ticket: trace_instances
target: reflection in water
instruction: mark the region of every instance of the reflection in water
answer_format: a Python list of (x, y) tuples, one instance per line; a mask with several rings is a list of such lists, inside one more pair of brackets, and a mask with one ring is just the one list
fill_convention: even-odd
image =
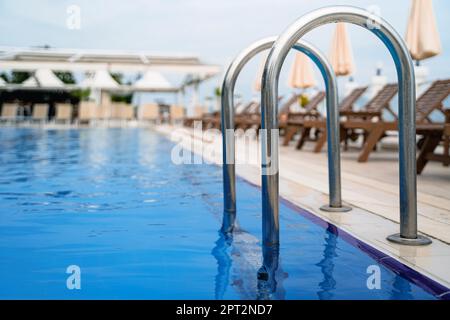
[[(243, 299), (253, 299), (256, 295), (257, 299), (263, 300), (278, 299), (285, 299), (285, 290), (282, 284), (287, 275), (279, 266), (279, 247), (273, 248), (263, 247), (264, 266), (258, 270), (258, 266), (261, 260), (261, 249), (258, 244), (258, 239), (247, 233), (240, 230), (232, 234), (219, 231), (219, 236), (211, 253), (215, 258), (217, 262), (217, 274), (215, 278), (215, 299), (223, 299), (227, 290), (232, 280), (231, 286), (240, 294)], [(233, 266), (233, 276), (230, 275), (232, 271)], [(255, 279), (255, 273), (257, 273), (257, 279)]]
[(287, 273), (283, 272), (281, 267), (279, 267), (279, 246), (264, 246), (264, 244), (262, 248), (263, 252), (263, 266), (258, 270), (257, 277), (258, 281), (258, 285), (257, 300), (270, 300), (274, 299), (283, 300), (285, 299), (285, 290), (282, 285), (283, 281), (288, 277)]
[(215, 242), (215, 246), (212, 250), (212, 255), (216, 258), (217, 264), (217, 274), (215, 278), (215, 299), (222, 300), (229, 284), (230, 271), (232, 264), (232, 260), (229, 255), (228, 251), (231, 246), (233, 240), (232, 235), (226, 234), (219, 231), (219, 239)]
[(333, 292), (336, 287), (336, 281), (333, 276), (334, 266), (333, 258), (337, 257), (336, 250), (338, 229), (334, 226), (329, 224), (327, 229), (324, 248), (323, 252), (323, 256), (322, 260), (315, 265), (320, 267), (323, 275), (323, 281), (318, 284), (321, 290), (317, 293), (320, 300), (328, 300), (333, 298)]
[(394, 279), (393, 285), (393, 289), (391, 293), (391, 298), (389, 299), (396, 300), (410, 300), (414, 299), (414, 298), (411, 293), (411, 284), (409, 281), (398, 275), (396, 275)]
[(232, 233), (235, 225), (236, 216), (236, 212), (228, 212), (224, 210), (221, 229), (223, 233)]

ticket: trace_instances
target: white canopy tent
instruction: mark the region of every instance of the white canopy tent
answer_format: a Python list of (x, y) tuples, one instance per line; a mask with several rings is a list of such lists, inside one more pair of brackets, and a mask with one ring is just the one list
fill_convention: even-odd
[(49, 48), (29, 48), (7, 47), (0, 47), (0, 69), (10, 69), (20, 71), (33, 71), (37, 69), (45, 69), (76, 72), (82, 71), (83, 72), (101, 70), (107, 70), (111, 72), (125, 73), (128, 72), (139, 72), (144, 73), (148, 71), (165, 72), (172, 72), (184, 74), (189, 74), (202, 81), (217, 75), (221, 71), (219, 66), (203, 63), (198, 57), (192, 56), (155, 54), (143, 52), (92, 50), (61, 49)]
[(34, 88), (32, 87), (41, 88), (64, 88), (64, 83), (49, 69), (38, 69), (26, 80), (22, 84), (23, 87), (28, 88)]
[[(34, 48), (0, 47), (0, 70), (28, 71), (39, 75), (43, 70), (47, 70), (43, 77), (48, 79), (44, 82), (51, 82), (47, 72), (62, 71), (89, 75), (77, 84), (73, 85), (62, 84), (62, 90), (68, 90), (90, 88), (92, 97), (101, 97), (103, 92), (124, 92), (128, 93), (139, 92), (183, 92), (186, 87), (193, 87), (196, 94), (199, 84), (219, 74), (222, 70), (219, 66), (204, 63), (194, 56), (153, 54), (144, 52), (64, 49), (46, 48)], [(138, 73), (145, 75), (135, 83), (124, 85), (118, 83), (111, 77), (111, 73), (129, 74)], [(18, 89), (37, 90), (42, 89), (38, 78), (36, 84), (32, 79), (21, 85), (8, 84), (2, 89)], [(180, 75), (180, 83), (173, 85), (165, 78), (164, 73)], [(191, 83), (185, 79), (195, 79), (196, 81)]]
[(149, 70), (143, 75), (144, 76), (134, 83), (134, 87), (139, 91), (156, 90), (160, 90), (164, 91), (165, 90), (174, 89), (174, 88), (168, 80), (160, 73), (155, 71)]
[(39, 87), (39, 85), (35, 77), (33, 76), (31, 76), (27, 79), (22, 83), (21, 82), (21, 87), (28, 88), (35, 88)]
[(93, 73), (87, 73), (87, 75), (85, 79), (81, 82), (80, 87), (86, 88), (99, 89), (107, 89), (111, 90), (120, 88), (119, 87), (119, 83), (116, 82), (107, 70), (98, 70)]

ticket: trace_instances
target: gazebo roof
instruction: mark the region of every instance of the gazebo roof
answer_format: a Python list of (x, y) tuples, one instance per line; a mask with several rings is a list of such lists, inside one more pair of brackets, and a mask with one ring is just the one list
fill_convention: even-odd
[(136, 81), (134, 84), (135, 87), (140, 90), (157, 89), (165, 90), (173, 88), (171, 84), (161, 73), (154, 71), (148, 70), (143, 76), (143, 77)]
[(161, 72), (174, 72), (178, 73), (191, 74), (202, 77), (204, 79), (217, 75), (220, 71), (220, 66), (204, 63), (197, 57), (189, 55), (174, 55), (156, 54), (147, 52), (129, 51), (93, 50), (67, 49), (43, 48), (0, 47), (0, 68), (27, 71), (32, 71), (42, 68), (57, 71), (84, 71), (107, 70), (111, 72), (145, 72), (149, 70)]

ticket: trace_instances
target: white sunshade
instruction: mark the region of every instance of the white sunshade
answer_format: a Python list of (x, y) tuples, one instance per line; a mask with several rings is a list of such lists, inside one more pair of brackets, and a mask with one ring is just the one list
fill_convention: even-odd
[(336, 28), (332, 40), (330, 58), (330, 62), (337, 76), (344, 76), (349, 75), (354, 73), (355, 69), (353, 59), (353, 55), (349, 36), (347, 32), (346, 24), (341, 22), (336, 24)]
[(82, 87), (94, 88), (99, 89), (115, 89), (119, 87), (119, 85), (112, 77), (107, 70), (98, 70), (92, 75), (87, 77), (82, 81), (81, 86)]
[(173, 88), (171, 84), (163, 75), (158, 72), (152, 71), (150, 71), (150, 70), (146, 72), (142, 78), (135, 82), (134, 87), (138, 89), (147, 90), (160, 90), (171, 89)]
[(32, 75), (21, 84), (23, 87), (27, 87), (28, 88), (33, 87), (31, 88), (39, 87), (38, 83), (35, 77), (35, 76)]
[(0, 77), (0, 86), (5, 86), (6, 84), (6, 83), (3, 78)]
[(441, 53), (442, 49), (436, 21), (434, 14), (431, 0), (413, 0), (408, 23), (405, 39), (412, 56), (414, 60), (423, 60), (432, 57)]
[(29, 87), (50, 88), (60, 88), (64, 87), (64, 83), (49, 69), (39, 69), (34, 72), (35, 73), (22, 83), (22, 87)]
[(314, 75), (313, 66), (311, 59), (301, 52), (297, 52), (295, 55), (294, 61), (292, 65), (288, 81), (288, 86), (292, 88), (297, 88), (304, 89), (316, 86), (316, 80)]

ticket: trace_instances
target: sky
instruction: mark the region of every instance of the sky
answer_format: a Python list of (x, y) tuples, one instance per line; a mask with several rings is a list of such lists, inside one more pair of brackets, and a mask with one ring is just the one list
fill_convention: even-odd
[[(367, 9), (374, 8), (403, 35), (405, 34), (411, 0), (349, 0), (345, 1), (329, 0), (150, 0), (57, 0), (0, 0), (0, 46), (28, 46), (47, 45), (60, 48), (139, 50), (168, 54), (186, 54), (199, 56), (204, 62), (222, 65), (224, 70), (229, 62), (244, 48), (254, 41), (267, 36), (278, 35), (290, 24), (305, 13), (324, 6), (340, 4), (352, 5)], [(349, 25), (348, 29), (351, 40), (356, 69), (354, 77), (359, 84), (368, 84), (375, 71), (376, 65), (382, 62), (384, 74), (392, 81), (396, 80), (394, 65), (384, 45), (373, 35), (360, 27)], [(450, 71), (450, 0), (433, 0), (434, 10), (440, 32), (443, 52), (438, 56), (422, 62), (430, 69), (430, 78), (449, 78)], [(253, 96), (252, 87), (257, 73), (260, 58), (256, 57), (244, 69), (236, 85), (236, 91), (247, 98)], [(304, 37), (328, 55), (334, 28), (331, 24), (317, 28)], [(68, 9), (73, 4), (81, 9), (80, 29), (72, 30), (67, 27)], [(280, 93), (288, 92), (287, 77), (292, 58), (291, 53), (283, 67), (280, 82)], [(219, 86), (222, 77), (218, 76), (202, 87), (201, 96), (213, 96), (215, 87)], [(317, 83), (322, 86), (318, 70), (316, 70)]]

